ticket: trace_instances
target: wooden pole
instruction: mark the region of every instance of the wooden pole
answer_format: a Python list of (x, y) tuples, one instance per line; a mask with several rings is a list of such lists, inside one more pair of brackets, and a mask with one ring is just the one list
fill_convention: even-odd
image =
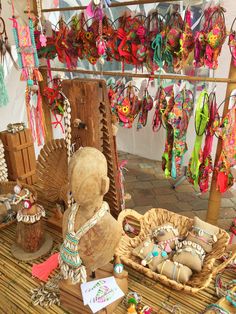
[[(216, 181), (217, 179), (217, 174), (214, 170), (213, 174), (208, 204), (208, 208), (206, 220), (208, 222), (216, 225), (219, 217), (221, 202), (221, 194), (217, 189)], [(223, 115), (222, 114), (223, 118), (227, 113), (230, 100), (229, 96), (230, 96), (233, 90), (236, 89), (236, 82), (235, 84), (236, 76), (236, 70), (233, 64), (233, 60), (231, 60), (231, 63), (229, 73), (229, 79), (232, 81), (227, 84), (226, 96), (225, 97), (226, 100), (224, 104)], [(219, 137), (218, 141), (215, 159), (215, 166), (217, 165), (222, 149), (222, 141)]]
[[(57, 67), (53, 67), (52, 66), (51, 71), (58, 72), (72, 72), (82, 74), (94, 75), (109, 76), (127, 77), (144, 78), (150, 78), (171, 79), (180, 80), (208, 82), (223, 83), (232, 83), (236, 84), (236, 79), (224, 78), (201, 77), (195, 76), (180, 75), (170, 74), (153, 75), (146, 73), (141, 73), (123, 72), (115, 71), (117, 72), (109, 71), (98, 71), (94, 70), (74, 69), (70, 69)], [(39, 70), (46, 70), (47, 68), (43, 66), (39, 68), (41, 69)]]
[[(40, 82), (39, 83), (40, 92), (42, 96), (42, 105), (44, 117), (45, 136), (45, 142), (49, 141), (54, 138), (53, 137), (52, 127), (51, 120), (51, 113), (48, 104), (47, 98), (43, 96), (43, 91), (45, 86), (47, 86), (47, 68), (43, 69), (39, 69), (41, 74), (42, 74), (43, 80), (44, 81)], [(37, 5), (36, 0), (32, 0), (33, 10), (33, 12), (37, 14)]]
[[(116, 2), (110, 4), (109, 8), (113, 8), (118, 7), (138, 5), (143, 4), (147, 4), (159, 2), (167, 2), (167, 0), (157, 0), (159, 1), (153, 0), (130, 0), (132, 1)], [(82, 10), (86, 9), (87, 6), (72, 6), (72, 7), (54, 8), (46, 9), (42, 9), (42, 12), (49, 12), (66, 11), (75, 11)], [(168, 2), (176, 2), (176, 0), (168, 0)], [(179, 0), (181, 1), (183, 0)]]

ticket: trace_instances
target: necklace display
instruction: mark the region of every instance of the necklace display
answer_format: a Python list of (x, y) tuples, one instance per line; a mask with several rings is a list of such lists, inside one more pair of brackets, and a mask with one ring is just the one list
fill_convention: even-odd
[(74, 284), (82, 282), (82, 283), (86, 282), (87, 278), (86, 269), (81, 260), (79, 253), (79, 247), (78, 247), (80, 239), (93, 227), (97, 224), (97, 223), (109, 210), (109, 205), (105, 202), (103, 202), (102, 206), (99, 210), (93, 217), (89, 220), (75, 233), (75, 218), (80, 205), (76, 204), (72, 204), (71, 210), (69, 218), (68, 229), (66, 236), (60, 250), (60, 256), (59, 261), (61, 272), (65, 280), (66, 279), (70, 279), (73, 285)]

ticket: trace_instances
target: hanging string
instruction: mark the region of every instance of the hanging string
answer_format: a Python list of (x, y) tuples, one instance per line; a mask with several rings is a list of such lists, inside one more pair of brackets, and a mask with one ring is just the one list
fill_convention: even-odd
[(14, 0), (11, 0), (12, 12), (12, 17), (15, 18), (15, 11), (14, 4)]

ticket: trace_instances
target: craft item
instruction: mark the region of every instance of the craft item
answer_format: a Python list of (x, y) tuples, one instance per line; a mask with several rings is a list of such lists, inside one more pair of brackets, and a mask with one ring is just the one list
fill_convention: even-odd
[(176, 247), (176, 252), (173, 257), (173, 261), (184, 265), (188, 267), (192, 270), (198, 272), (202, 270), (203, 263), (205, 256), (205, 252), (203, 248), (199, 245), (191, 241), (187, 241), (185, 239), (183, 242), (179, 242)]
[(42, 77), (38, 69), (39, 63), (37, 52), (34, 35), (34, 29), (33, 20), (29, 17), (28, 21), (29, 25), (19, 25), (17, 19), (14, 15), (14, 4), (12, 0), (13, 15), (11, 19), (13, 24), (13, 34), (17, 51), (19, 68), (22, 69), (21, 80), (27, 81), (27, 86), (32, 87), (35, 81), (42, 81)]
[(153, 117), (152, 128), (154, 132), (158, 132), (156, 131), (160, 130), (162, 123), (162, 114), (167, 105), (166, 95), (163, 87), (161, 86), (159, 86), (154, 100), (155, 108), (155, 112)]
[(207, 66), (212, 69), (216, 69), (218, 66), (218, 58), (221, 52), (221, 50), (226, 38), (226, 29), (224, 13), (226, 11), (219, 5), (217, 6), (212, 8), (212, 10), (208, 19), (206, 19), (207, 27), (207, 29), (205, 29), (206, 37), (206, 48), (205, 59), (204, 61), (206, 66)]
[(166, 62), (166, 68), (167, 66), (169, 70), (173, 67), (176, 72), (180, 70), (181, 67), (180, 60), (178, 57), (178, 54), (181, 48), (180, 47), (181, 34), (183, 33), (184, 23), (183, 19), (182, 19), (181, 15), (174, 6), (171, 6), (168, 10), (166, 15), (165, 28), (165, 37), (166, 35), (165, 42), (166, 40), (165, 45), (166, 45), (165, 49), (168, 57), (169, 58), (165, 60)]
[(114, 277), (107, 277), (109, 278), (104, 278), (94, 281), (89, 281), (91, 282), (81, 284), (81, 289), (84, 302), (84, 304), (89, 306), (93, 313), (95, 313), (111, 304), (124, 296), (124, 294), (117, 284)]
[(9, 133), (13, 133), (13, 134), (24, 130), (26, 127), (25, 123), (23, 122), (21, 123), (15, 123), (13, 124), (11, 123), (7, 125), (7, 130)]
[(196, 137), (192, 154), (188, 167), (187, 177), (190, 183), (194, 184), (196, 186), (198, 185), (199, 175), (199, 168), (201, 164), (201, 160), (202, 152), (201, 148), (202, 144), (203, 136), (209, 120), (209, 98), (208, 94), (206, 90), (203, 90), (200, 95), (197, 101), (197, 106), (195, 114), (195, 125)]
[(44, 262), (40, 264), (34, 264), (32, 267), (32, 276), (37, 278), (43, 281), (47, 282), (48, 279), (51, 272), (57, 268), (59, 264), (59, 253), (56, 253), (51, 256)]
[(82, 264), (82, 260), (80, 258), (78, 245), (80, 240), (90, 229), (94, 227), (97, 223), (109, 210), (108, 203), (104, 202), (100, 210), (77, 231), (75, 231), (75, 218), (77, 214), (78, 209), (78, 205), (76, 204), (73, 205), (70, 212), (68, 228), (67, 233), (60, 251), (60, 265), (61, 271), (65, 280), (70, 279), (73, 285), (80, 282), (85, 283), (87, 278), (85, 266)]
[(163, 34), (164, 22), (164, 18), (156, 8), (156, 10), (152, 10), (148, 12), (148, 15), (145, 22), (146, 26), (146, 32), (145, 36), (146, 46), (148, 48), (146, 52), (146, 66), (149, 72), (153, 73), (158, 70), (158, 65), (155, 61), (154, 56), (154, 52), (158, 57), (161, 50), (155, 49), (156, 47), (155, 43), (153, 49), (152, 47), (152, 43), (155, 39), (158, 34)]
[[(194, 294), (200, 291), (208, 286), (213, 275), (221, 271), (226, 267), (235, 259), (236, 255), (235, 249), (232, 249), (232, 253), (227, 261), (220, 263), (215, 267), (213, 266), (216, 259), (220, 258), (225, 254), (228, 244), (229, 236), (225, 230), (221, 229), (218, 230), (217, 241), (213, 246), (211, 252), (207, 254), (207, 258), (204, 259), (203, 267), (204, 271), (199, 273), (194, 273), (189, 282), (185, 284), (179, 283), (157, 273), (141, 265), (139, 260), (132, 253), (133, 249), (141, 243), (145, 238), (149, 236), (152, 228), (162, 225), (164, 222), (169, 221), (173, 222), (174, 226), (178, 226), (180, 238), (186, 237), (188, 230), (190, 230), (193, 225), (193, 221), (194, 220), (160, 208), (154, 208), (141, 215), (134, 210), (128, 209), (121, 212), (118, 218), (118, 222), (122, 226), (125, 219), (130, 219), (138, 221), (140, 224), (140, 232), (138, 236), (131, 238), (123, 232), (122, 238), (116, 251), (116, 254), (120, 256), (122, 262), (143, 275), (175, 290), (183, 291)], [(190, 241), (195, 242), (190, 239), (185, 239)], [(171, 254), (169, 258), (171, 258), (173, 254)], [(209, 229), (206, 230), (210, 233)]]
[(15, 204), (22, 203), (22, 208), (17, 213), (17, 222), (18, 220), (16, 235), (16, 243), (22, 248), (24, 252), (32, 253), (38, 251), (42, 245), (44, 240), (44, 234), (42, 222), (41, 218), (45, 216), (45, 212), (42, 206), (35, 203), (36, 199), (36, 195), (35, 195), (27, 188), (23, 188), (23, 186), (18, 182), (14, 189), (15, 194), (15, 198), (13, 202)]
[(6, 106), (9, 101), (9, 98), (6, 86), (5, 87), (4, 76), (4, 71), (3, 67), (5, 59), (7, 54), (10, 56), (12, 62), (16, 69), (18, 69), (17, 65), (12, 55), (11, 48), (11, 46), (8, 41), (8, 37), (7, 35), (5, 22), (3, 18), (1, 16), (2, 4), (0, 0), (0, 91), (1, 89), (0, 98), (0, 107), (2, 106)]
[(214, 312), (212, 313), (221, 314), (230, 314), (230, 312), (225, 309), (218, 304), (212, 304), (208, 305), (203, 313), (203, 314), (207, 314), (207, 313), (211, 314), (213, 310)]
[(37, 11), (38, 15), (38, 22), (37, 26), (38, 26), (40, 33), (40, 37), (39, 39), (42, 47), (45, 47), (47, 43), (47, 39), (43, 32), (42, 21), (41, 22), (42, 16), (41, 5), (42, 5), (40, 0), (36, 0)]
[(114, 260), (114, 264), (112, 265), (114, 265), (113, 269), (115, 278), (122, 278), (124, 275), (124, 265), (122, 264), (120, 259), (119, 256), (116, 256)]
[(172, 90), (170, 95), (171, 95), (167, 103), (163, 103), (161, 104), (166, 104), (166, 108), (161, 108), (163, 114), (162, 115), (164, 125), (166, 129), (166, 134), (165, 147), (164, 152), (162, 156), (162, 168), (165, 173), (166, 178), (170, 177), (171, 173), (171, 169), (172, 153), (173, 147), (174, 133), (173, 128), (170, 123), (169, 125), (168, 116), (171, 111), (172, 111), (174, 104), (174, 91)]
[(146, 87), (142, 100), (140, 101), (142, 102), (141, 107), (140, 113), (139, 114), (137, 126), (137, 130), (139, 130), (141, 128), (146, 126), (148, 117), (148, 112), (152, 110), (153, 106), (153, 100), (148, 91)]
[(8, 93), (5, 85), (4, 78), (3, 67), (0, 63), (0, 88), (1, 92), (0, 97), (0, 107), (5, 106), (6, 106), (9, 101)]
[(36, 141), (39, 147), (40, 146), (41, 146), (43, 142), (45, 137), (44, 120), (42, 104), (42, 98), (38, 84), (33, 86), (29, 87), (29, 86), (26, 87), (25, 94), (25, 100), (27, 111), (28, 121), (33, 137), (34, 141)]
[(7, 131), (0, 132), (0, 137), (4, 146), (6, 163), (7, 163), (8, 173), (8, 179), (15, 181), (18, 179), (22, 182), (28, 183), (30, 185), (36, 182), (35, 170), (36, 166), (36, 159), (35, 155), (34, 146), (31, 133), (29, 129), (25, 129), (14, 134)]
[(201, 220), (197, 217), (194, 217), (194, 221), (193, 223), (192, 230), (189, 232), (186, 240), (194, 242), (202, 247), (206, 253), (210, 253), (213, 249), (213, 245), (217, 242), (218, 238), (219, 228), (215, 226), (205, 222)]
[[(52, 140), (46, 143), (40, 151), (37, 162), (36, 166), (37, 186), (37, 191), (40, 198), (46, 195), (47, 201), (51, 203), (56, 203), (60, 204), (62, 208), (67, 208), (68, 204), (68, 161), (66, 144), (64, 139), (59, 139), (55, 140)], [(59, 223), (59, 227), (53, 216), (48, 219), (48, 220), (53, 226), (57, 226), (62, 230), (62, 219)]]
[(166, 260), (157, 266), (157, 271), (162, 275), (164, 275), (173, 280), (177, 282), (183, 283), (183, 284), (187, 283), (192, 275), (192, 273), (191, 269), (186, 266), (183, 265), (176, 262), (173, 262), (169, 260)]
[(214, 92), (212, 92), (209, 96), (209, 120), (207, 125), (206, 130), (205, 142), (202, 155), (202, 159), (201, 163), (199, 167), (199, 174), (198, 181), (199, 187), (201, 192), (207, 192), (209, 187), (209, 181), (211, 172), (212, 173), (213, 169), (211, 153), (212, 150), (214, 134), (219, 122), (219, 114), (217, 108), (216, 100), (216, 96)]
[(236, 148), (236, 102), (234, 99), (234, 104), (232, 108), (228, 111), (226, 115), (223, 119), (219, 127), (216, 132), (222, 139), (222, 150), (218, 162), (216, 166), (217, 174), (217, 187), (220, 192), (223, 193), (233, 185), (234, 181), (232, 173), (230, 168), (236, 165), (236, 158), (235, 154)]
[(236, 65), (236, 31), (234, 30), (234, 26), (236, 19), (236, 18), (235, 18), (232, 23), (230, 30), (229, 39), (228, 43), (229, 47), (232, 57), (232, 60), (235, 67)]
[(236, 244), (236, 236), (235, 238), (236, 234), (236, 218), (234, 218), (232, 222), (229, 230), (230, 232), (230, 238), (229, 243), (232, 244)]
[(139, 245), (134, 249), (133, 248), (132, 254), (135, 256), (139, 257), (141, 260), (141, 264), (144, 266), (148, 266), (152, 271), (156, 271), (157, 269), (157, 265), (163, 261), (164, 260), (168, 258), (168, 254), (164, 254), (166, 253), (161, 248), (148, 238), (146, 239)]
[(193, 111), (193, 94), (191, 90), (187, 90), (186, 91), (186, 87), (175, 96), (173, 108), (169, 111), (168, 116), (168, 123), (172, 126), (173, 130), (173, 145), (171, 155), (171, 177), (176, 179), (176, 177), (181, 175), (182, 166), (184, 154), (186, 153), (187, 149), (186, 137), (189, 121)]
[(6, 162), (5, 157), (5, 153), (3, 144), (0, 138), (0, 182), (3, 182), (8, 181), (8, 171)]
[(31, 299), (33, 306), (37, 306), (40, 305), (40, 306), (45, 308), (49, 306), (56, 305), (60, 306), (60, 297), (59, 282), (62, 278), (62, 275), (59, 273), (43, 285), (31, 290)]
[(111, 261), (121, 236), (121, 229), (116, 220), (109, 213), (109, 207), (107, 203), (103, 201), (103, 197), (109, 189), (109, 180), (107, 176), (107, 162), (104, 155), (96, 149), (91, 147), (84, 147), (75, 152), (70, 160), (69, 169), (70, 185), (73, 198), (76, 203), (64, 213), (63, 224), (63, 232), (64, 242), (61, 248), (60, 261), (60, 265), (64, 278), (69, 280), (73, 284), (81, 281), (86, 282), (86, 275), (85, 266), (88, 273), (102, 267)]
[(203, 15), (204, 21), (200, 30), (200, 31), (196, 32), (195, 37), (194, 59), (194, 63), (196, 67), (200, 67), (204, 65), (204, 64), (210, 68), (215, 69), (218, 67), (218, 56), (219, 56), (224, 42), (226, 38), (226, 30), (224, 14), (224, 9), (219, 5), (217, 6), (210, 6), (204, 10), (204, 14)]
[(10, 199), (4, 195), (0, 195), (0, 224), (5, 221), (7, 216), (8, 216), (8, 212), (11, 210)]
[(191, 15), (191, 11), (187, 6), (185, 13), (184, 25), (183, 32), (181, 32), (180, 41), (180, 49), (179, 54), (181, 61), (181, 67), (184, 67), (186, 64), (188, 60), (190, 54), (194, 48), (194, 37), (193, 32), (191, 27), (192, 27)]
[[(71, 133), (71, 143), (73, 143), (73, 150), (77, 150), (82, 146), (90, 146), (99, 149), (105, 155), (108, 162), (108, 176), (110, 180), (110, 188), (104, 199), (109, 205), (113, 216), (117, 217), (120, 210), (121, 198), (119, 180), (119, 169), (116, 149), (117, 151), (115, 139), (112, 132), (111, 113), (109, 102), (107, 96), (106, 84), (104, 80), (82, 79), (76, 79), (72, 80), (64, 80), (62, 83), (62, 89), (69, 101), (71, 106), (71, 113), (67, 113), (72, 123), (68, 128)], [(85, 123), (88, 129), (81, 129), (72, 126), (75, 119), (79, 119)], [(84, 96), (78, 99), (76, 95), (82, 93)]]
[(164, 224), (152, 230), (151, 236), (155, 243), (159, 246), (163, 247), (163, 249), (166, 253), (170, 253), (175, 247), (178, 242), (178, 239), (179, 233), (178, 229), (173, 226), (173, 224), (169, 223), (165, 224)]
[[(131, 83), (130, 83), (125, 87), (121, 89), (122, 86), (118, 86), (117, 91), (113, 94), (111, 98), (111, 102), (112, 112), (117, 116), (119, 123), (122, 127), (129, 128), (131, 128), (135, 119), (139, 113), (142, 105), (142, 103), (140, 99), (139, 101), (138, 94), (139, 89)], [(144, 104), (144, 106), (146, 101), (145, 99)], [(150, 100), (150, 95), (148, 99)]]

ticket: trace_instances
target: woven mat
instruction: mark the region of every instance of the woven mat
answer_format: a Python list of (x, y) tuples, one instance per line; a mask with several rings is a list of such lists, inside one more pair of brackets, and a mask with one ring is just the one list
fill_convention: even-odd
[[(41, 313), (49, 313), (55, 314), (68, 313), (61, 308), (54, 306), (45, 310), (38, 306), (33, 308), (30, 301), (30, 289), (38, 287), (39, 281), (31, 277), (31, 269), (32, 263), (26, 263), (15, 260), (11, 254), (11, 247), (14, 242), (16, 225), (14, 224), (0, 231), (0, 314), (13, 314), (30, 313), (34, 314)], [(131, 269), (127, 269), (129, 273), (129, 290), (138, 292), (142, 295), (144, 303), (156, 308), (160, 307), (161, 303), (164, 302), (169, 305), (178, 304), (183, 314), (200, 314), (208, 304), (215, 302), (217, 298), (215, 295), (214, 282), (204, 291), (194, 296), (184, 294), (168, 288), (151, 280)], [(60, 234), (53, 229), (46, 228), (53, 237), (54, 241), (54, 249), (58, 249), (61, 239)], [(121, 304), (114, 314), (126, 314), (126, 310), (125, 306)], [(234, 273), (228, 273), (226, 277), (233, 278)], [(41, 259), (36, 262), (41, 262), (45, 259)], [(46, 259), (50, 254), (45, 257)]]

